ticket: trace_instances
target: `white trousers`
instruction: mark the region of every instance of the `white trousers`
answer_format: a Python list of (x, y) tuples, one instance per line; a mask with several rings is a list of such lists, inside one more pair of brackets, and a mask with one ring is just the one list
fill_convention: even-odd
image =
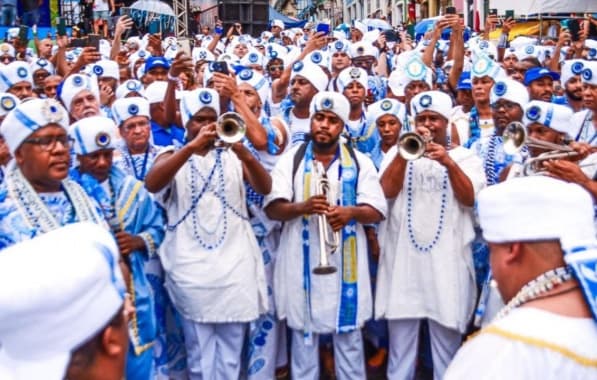
[[(410, 380), (414, 378), (418, 347), (420, 325), (421, 319), (401, 319), (397, 320), (388, 320), (389, 342), (389, 353), (387, 373), (388, 380)], [(432, 320), (428, 320), (433, 363), (434, 379), (439, 380), (443, 379), (444, 374), (449, 364), (453, 358), (461, 344), (461, 335), (458, 331), (447, 328)]]
[[(349, 333), (337, 334), (332, 335), (333, 339), (335, 366), (336, 376), (338, 380), (366, 380), (365, 362), (363, 342), (361, 331), (360, 329)], [(317, 380), (320, 378), (319, 354), (319, 338), (317, 334), (313, 334), (313, 345), (308, 346), (304, 344), (303, 330), (292, 330), (291, 341), (291, 369), (292, 379), (299, 380)]]
[(183, 326), (188, 365), (189, 380), (234, 380), (239, 378), (241, 366), (241, 356), (247, 323), (199, 323), (183, 318)]

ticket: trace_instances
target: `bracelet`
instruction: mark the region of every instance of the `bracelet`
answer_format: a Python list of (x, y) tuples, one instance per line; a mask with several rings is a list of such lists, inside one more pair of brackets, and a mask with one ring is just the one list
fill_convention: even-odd
[(180, 78), (172, 76), (169, 71), (167, 74), (167, 79), (170, 81), (180, 82)]

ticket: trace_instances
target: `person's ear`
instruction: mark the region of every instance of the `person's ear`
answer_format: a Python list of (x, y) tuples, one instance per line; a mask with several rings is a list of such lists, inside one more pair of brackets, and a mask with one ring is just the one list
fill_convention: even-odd
[[(105, 328), (102, 334), (102, 350), (106, 356), (111, 357), (118, 357), (126, 354), (128, 347), (128, 339), (126, 339), (126, 335), (118, 330), (126, 329), (126, 323), (123, 321), (120, 326), (116, 326), (110, 325)], [(125, 336), (123, 339), (123, 335)]]
[(25, 160), (25, 156), (23, 152), (22, 151), (22, 147), (18, 147), (14, 155), (15, 161), (19, 166), (23, 164)]
[(508, 250), (505, 256), (505, 262), (509, 264), (521, 260), (523, 252), (522, 251), (522, 244), (518, 242), (514, 242), (516, 243), (512, 243), (508, 244)]

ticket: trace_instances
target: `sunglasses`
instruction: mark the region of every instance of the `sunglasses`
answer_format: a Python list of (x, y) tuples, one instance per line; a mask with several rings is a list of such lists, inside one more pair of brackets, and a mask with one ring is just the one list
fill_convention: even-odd
[(271, 66), (269, 67), (269, 71), (282, 71), (284, 70), (284, 66), (280, 65), (275, 65), (277, 66)]

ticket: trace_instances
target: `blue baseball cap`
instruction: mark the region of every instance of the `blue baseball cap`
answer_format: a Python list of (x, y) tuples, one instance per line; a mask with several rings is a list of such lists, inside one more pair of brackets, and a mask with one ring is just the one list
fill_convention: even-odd
[(157, 57), (153, 56), (153, 57), (148, 58), (145, 63), (145, 71), (146, 73), (153, 69), (154, 68), (161, 67), (166, 69), (170, 69), (170, 64), (169, 64), (167, 59), (163, 57)]
[(471, 73), (468, 71), (464, 71), (466, 72), (462, 72), (459, 78), (457, 85), (456, 90), (472, 90)]
[(524, 80), (524, 84), (528, 86), (532, 82), (539, 79), (549, 76), (555, 81), (560, 79), (560, 74), (553, 72), (546, 68), (540, 67), (534, 67), (526, 71)]

